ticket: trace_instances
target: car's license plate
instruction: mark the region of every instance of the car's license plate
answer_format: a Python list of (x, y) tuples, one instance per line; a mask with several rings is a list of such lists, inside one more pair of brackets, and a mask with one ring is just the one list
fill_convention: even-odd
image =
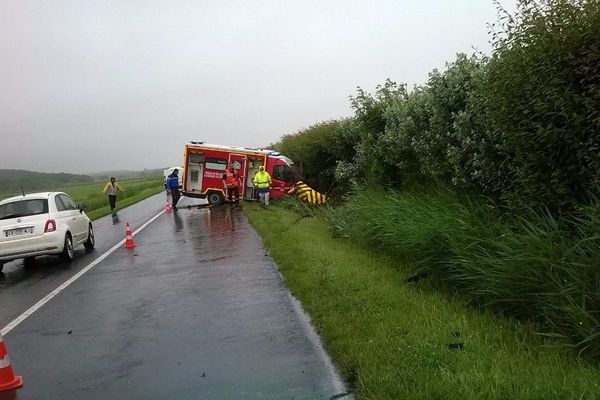
[(22, 227), (24, 228), (19, 228), (7, 230), (4, 231), (5, 235), (5, 237), (11, 237), (24, 235), (33, 233), (34, 229), (33, 227)]

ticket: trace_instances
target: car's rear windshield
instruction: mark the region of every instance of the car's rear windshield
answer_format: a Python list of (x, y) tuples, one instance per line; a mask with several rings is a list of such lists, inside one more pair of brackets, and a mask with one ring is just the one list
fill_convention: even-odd
[(0, 205), (0, 220), (5, 220), (9, 219), (48, 213), (48, 199), (24, 199)]

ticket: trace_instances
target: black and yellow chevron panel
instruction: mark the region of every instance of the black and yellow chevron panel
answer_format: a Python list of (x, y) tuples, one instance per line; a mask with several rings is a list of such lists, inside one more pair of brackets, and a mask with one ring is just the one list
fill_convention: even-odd
[(291, 194), (296, 194), (299, 198), (308, 203), (312, 205), (320, 205), (326, 203), (326, 196), (323, 194), (313, 189), (303, 182), (299, 180), (295, 185), (288, 193)]

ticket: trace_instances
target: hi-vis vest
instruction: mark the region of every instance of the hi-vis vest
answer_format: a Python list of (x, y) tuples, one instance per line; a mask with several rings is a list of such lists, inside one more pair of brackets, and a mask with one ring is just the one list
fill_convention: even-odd
[(234, 187), (238, 186), (238, 181), (235, 175), (235, 173), (232, 173), (228, 170), (226, 170), (226, 180), (225, 180), (227, 188), (228, 187)]
[(115, 181), (114, 186), (109, 180), (105, 186), (103, 190), (104, 193), (108, 192), (108, 195), (112, 196), (116, 196), (118, 191), (123, 191), (119, 184)]
[(260, 189), (268, 188), (271, 184), (271, 178), (269, 174), (265, 171), (261, 172), (259, 171), (255, 176), (253, 180), (256, 187)]
[(326, 196), (323, 194), (309, 187), (308, 185), (301, 181), (298, 181), (290, 191), (288, 191), (288, 194), (296, 194), (299, 198), (308, 203), (314, 205), (320, 205), (326, 203)]

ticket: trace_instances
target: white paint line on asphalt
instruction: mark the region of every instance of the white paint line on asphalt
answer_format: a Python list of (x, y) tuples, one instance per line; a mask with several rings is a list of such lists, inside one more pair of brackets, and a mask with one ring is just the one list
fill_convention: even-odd
[[(64, 290), (83, 275), (94, 267), (119, 248), (125, 243), (125, 238), (116, 244), (111, 248), (93, 261), (88, 265), (76, 274), (62, 284), (39, 301), (3, 328), (0, 332), (2, 336), (6, 335), (39, 309)], [(160, 212), (145, 223), (139, 228), (133, 232), (134, 237), (137, 234), (164, 213), (164, 210)]]

